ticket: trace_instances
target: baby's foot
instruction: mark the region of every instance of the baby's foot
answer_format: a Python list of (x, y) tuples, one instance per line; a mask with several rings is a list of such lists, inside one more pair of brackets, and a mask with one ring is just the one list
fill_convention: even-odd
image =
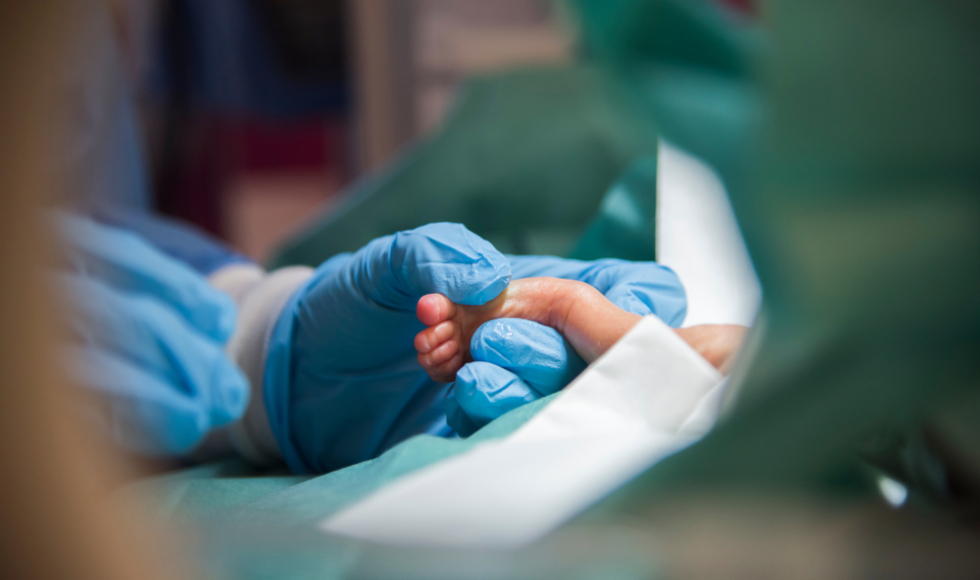
[[(455, 304), (442, 294), (430, 294), (422, 297), (417, 304), (417, 315), (420, 321), (429, 327), (417, 335), (414, 342), (419, 362), (433, 379), (440, 382), (454, 381), (456, 373), (465, 363), (470, 361), (469, 346), (473, 334), (480, 325), (489, 320), (504, 317), (526, 318), (534, 320), (547, 317), (552, 310), (552, 296), (541, 287), (546, 286), (562, 288), (564, 280), (550, 279), (525, 279), (512, 282), (498, 297), (483, 305), (469, 306)], [(555, 280), (549, 283), (542, 280)]]
[(416, 335), (415, 346), (419, 353), (418, 360), (430, 377), (439, 382), (452, 382), (459, 368), (472, 360), (469, 354), (470, 341), (477, 328), (485, 322), (498, 318), (520, 318), (534, 321), (553, 328), (564, 335), (586, 362), (592, 362), (641, 318), (620, 310), (590, 285), (576, 281), (554, 278), (528, 278), (514, 281), (496, 298), (481, 306), (456, 305), (443, 295), (431, 294), (420, 298), (417, 307), (417, 317), (429, 327)]

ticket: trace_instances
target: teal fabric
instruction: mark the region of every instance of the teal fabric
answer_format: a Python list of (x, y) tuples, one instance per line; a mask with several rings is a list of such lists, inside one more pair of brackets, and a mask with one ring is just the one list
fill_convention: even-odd
[(320, 477), (293, 476), (260, 470), (236, 460), (208, 464), (148, 479), (123, 487), (114, 494), (114, 501), (127, 505), (136, 505), (158, 523), (165, 523), (177, 530), (188, 529), (195, 539), (198, 563), (216, 576), (241, 579), (346, 578), (358, 574), (365, 561), (371, 561), (374, 547), (369, 544), (328, 535), (316, 530), (317, 523), (398, 478), (442, 460), (465, 452), (480, 443), (504, 437), (518, 428), (553, 400), (551, 396), (521, 407), (497, 419), (467, 439), (448, 439), (426, 435), (415, 436), (376, 458)]
[(268, 518), (277, 523), (290, 522), (298, 524), (308, 524), (320, 520), (402, 476), (447, 458), (460, 454), (483, 442), (504, 437), (521, 426), (555, 397), (551, 396), (514, 410), (488, 425), (467, 439), (449, 439), (427, 435), (417, 436), (396, 446), (376, 459), (368, 461), (315, 478), (281, 492), (265, 496), (227, 515), (233, 518)]
[(162, 522), (193, 522), (205, 520), (224, 510), (244, 505), (265, 495), (285, 489), (307, 480), (308, 476), (294, 476), (281, 469), (259, 469), (236, 458), (214, 462), (144, 479), (123, 487), (114, 494), (116, 500), (128, 504), (138, 504), (156, 520)]
[(612, 257), (637, 261), (656, 261), (657, 158), (653, 156), (637, 162), (612, 186), (602, 199), (596, 216), (590, 223), (568, 257), (583, 260), (595, 260)]
[[(980, 284), (980, 175), (977, 171), (980, 146), (980, 80), (972, 71), (980, 58), (980, 7), (970, 2), (901, 2), (885, 8), (873, 2), (774, 1), (766, 16), (777, 48), (760, 64), (766, 75), (742, 75), (727, 65), (680, 69), (673, 57), (654, 49), (619, 45), (629, 35), (593, 30), (595, 41), (611, 44), (607, 52), (659, 115), (661, 134), (712, 163), (724, 179), (766, 295), (762, 315), (752, 338), (755, 363), (741, 373), (726, 417), (704, 440), (660, 463), (598, 504), (566, 528), (619, 522), (656, 509), (687, 493), (778, 493), (881, 505), (875, 481), (882, 471), (908, 485), (910, 509), (928, 508), (957, 519), (975, 499), (961, 470), (980, 464), (975, 426), (969, 427), (979, 399), (975, 387), (980, 381), (980, 310), (975, 290)], [(696, 109), (669, 98), (670, 93), (688, 81), (717, 86), (718, 108), (688, 116)], [(604, 13), (616, 4), (634, 9), (629, 25), (679, 2), (582, 2), (586, 9)]]
[(377, 458), (318, 477), (290, 476), (278, 470), (271, 472), (260, 470), (236, 460), (213, 463), (147, 479), (127, 486), (117, 492), (117, 497), (123, 500), (144, 502), (161, 521), (236, 519), (269, 519), (280, 525), (284, 522), (309, 524), (318, 521), (397, 478), (438, 461), (464, 452), (482, 442), (504, 437), (521, 426), (555, 397), (550, 396), (507, 413), (466, 439), (449, 439), (426, 435), (416, 436), (396, 446)]

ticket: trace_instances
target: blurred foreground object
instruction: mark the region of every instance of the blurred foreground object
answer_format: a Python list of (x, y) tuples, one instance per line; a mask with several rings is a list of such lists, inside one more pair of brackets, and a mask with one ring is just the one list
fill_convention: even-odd
[[(762, 132), (747, 130), (729, 108), (698, 116), (671, 100), (670, 84), (709, 83), (728, 89), (727, 106), (744, 101), (754, 90), (744, 64), (720, 50), (702, 52), (698, 58), (711, 68), (682, 72), (667, 64), (666, 34), (650, 36), (677, 2), (583, 2), (587, 35), (630, 77), (636, 90), (662, 111), (663, 127), (675, 140), (716, 167), (727, 185), (766, 295), (752, 365), (744, 369), (729, 394), (728, 416), (703, 441), (654, 467), (619, 494), (620, 506), (655, 503), (671, 491), (764, 486), (838, 495), (878, 495), (864, 458), (911, 486), (911, 496), (958, 514), (977, 501), (977, 468), (959, 465), (970, 449), (953, 450), (945, 438), (940, 445), (912, 446), (924, 431), (928, 442), (944, 431), (942, 416), (976, 397), (980, 355), (980, 209), (978, 161), (980, 146), (980, 76), (974, 73), (980, 54), (980, 6), (966, 1), (904, 2), (884, 10), (875, 3), (783, 1), (764, 11), (773, 47), (765, 60), (764, 97), (768, 112)], [(935, 456), (943, 467), (928, 477), (919, 476)], [(691, 2), (692, 14), (700, 14), (699, 2)]]
[(0, 558), (4, 579), (102, 579), (161, 578), (170, 567), (152, 558), (163, 538), (152, 538), (105, 500), (105, 482), (112, 478), (111, 462), (96, 453), (74, 427), (69, 407), (70, 392), (58, 370), (56, 342), (58, 323), (42, 274), (44, 264), (52, 259), (49, 243), (41, 234), (38, 207), (53, 198), (57, 184), (50, 173), (51, 135), (55, 133), (55, 71), (63, 70), (63, 51), (73, 38), (73, 25), (86, 15), (76, 2), (0, 2), (0, 83), (5, 89), (0, 97), (0, 202), (0, 318), (3, 347), (0, 351), (0, 414), (0, 456), (5, 471), (0, 481)]

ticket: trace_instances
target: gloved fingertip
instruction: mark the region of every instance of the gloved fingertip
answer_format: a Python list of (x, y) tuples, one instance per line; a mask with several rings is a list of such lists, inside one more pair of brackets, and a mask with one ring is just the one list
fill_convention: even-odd
[(230, 296), (222, 295), (214, 330), (214, 338), (223, 344), (230, 340), (235, 330), (238, 317), (238, 311), (236, 305)]
[(228, 359), (222, 358), (215, 368), (210, 385), (212, 394), (211, 409), (211, 422), (213, 427), (218, 427), (239, 419), (243, 416), (249, 402), (250, 392), (248, 381), (239, 369)]
[(490, 363), (475, 361), (465, 365), (457, 374), (454, 390), (458, 402), (467, 415), (478, 422), (488, 422), (519, 406), (540, 398), (540, 395), (518, 376), (508, 370)]
[(458, 396), (461, 391), (464, 392), (468, 389), (472, 389), (476, 382), (476, 377), (473, 372), (474, 367), (472, 362), (465, 365), (457, 372), (456, 379), (453, 386), (452, 391), (454, 395)]
[(164, 428), (166, 434), (163, 440), (146, 445), (138, 445), (136, 450), (153, 455), (173, 456), (177, 457), (189, 453), (203, 441), (211, 426), (206, 415), (200, 416), (188, 416), (176, 419), (172, 418)]
[(473, 305), (484, 304), (499, 295), (510, 283), (512, 271), (510, 261), (491, 244), (459, 224), (449, 223), (436, 223), (424, 226), (403, 234), (406, 241), (396, 241), (396, 245), (406, 248), (411, 248), (412, 260), (403, 262), (405, 266), (413, 266), (412, 276), (418, 279), (422, 293), (441, 293), (458, 304)]
[(493, 364), (520, 377), (528, 386), (542, 396), (551, 394), (563, 388), (585, 368), (585, 364), (563, 337), (556, 330), (529, 320), (504, 318), (490, 321), (480, 326), (471, 338), (470, 351), (475, 360)]
[(476, 275), (490, 281), (483, 288), (463, 286), (455, 288), (453, 293), (446, 295), (455, 303), (465, 305), (482, 305), (499, 296), (509, 285), (511, 278), (508, 264), (508, 268), (497, 267), (492, 270), (484, 269)]
[(533, 367), (553, 368), (564, 363), (568, 356), (566, 345), (563, 337), (556, 330), (529, 320), (519, 319), (504, 318), (488, 321), (480, 326), (471, 339), (470, 350), (474, 359), (492, 363), (511, 370)]
[(522, 343), (526, 342), (526, 334), (516, 330), (520, 327), (525, 326), (529, 321), (521, 319), (513, 319), (501, 318), (488, 321), (479, 326), (472, 336), (470, 347), (472, 351), (479, 351), (489, 348), (493, 349), (496, 345), (507, 345), (514, 346), (515, 340)]
[(461, 407), (455, 397), (455, 389), (453, 388), (448, 393), (444, 408), (446, 416), (447, 423), (460, 437), (468, 437), (480, 429), (486, 422), (479, 423), (470, 418)]

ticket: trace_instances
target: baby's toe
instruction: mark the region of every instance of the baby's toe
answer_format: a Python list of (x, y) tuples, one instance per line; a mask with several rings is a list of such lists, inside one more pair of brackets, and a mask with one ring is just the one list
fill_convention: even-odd
[(449, 340), (439, 345), (427, 353), (420, 353), (418, 359), (421, 365), (426, 369), (430, 369), (442, 364), (454, 357), (459, 352), (457, 340)]
[(456, 309), (456, 305), (446, 297), (440, 294), (428, 294), (419, 299), (417, 306), (417, 318), (424, 324), (428, 326), (432, 326), (449, 319), (455, 314)]
[(449, 359), (440, 364), (426, 369), (429, 377), (438, 382), (447, 383), (455, 381), (457, 372), (463, 367), (463, 353), (457, 352)]
[(445, 321), (434, 326), (427, 328), (416, 335), (414, 342), (415, 349), (420, 353), (427, 353), (431, 351), (456, 335), (456, 324), (452, 321)]

